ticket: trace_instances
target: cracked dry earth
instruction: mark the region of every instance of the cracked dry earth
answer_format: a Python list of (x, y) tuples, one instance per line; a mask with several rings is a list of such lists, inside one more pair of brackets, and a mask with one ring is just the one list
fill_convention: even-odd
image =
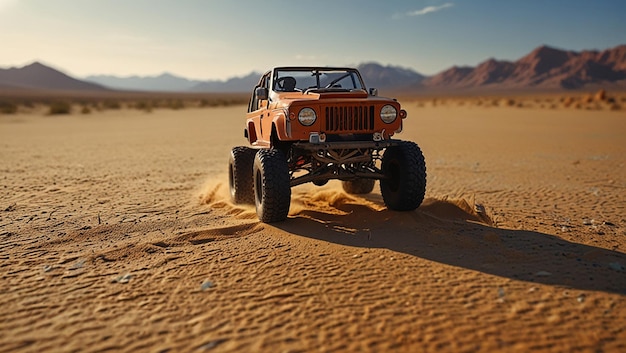
[(124, 110), (79, 116), (52, 117), (33, 114), (0, 117), (0, 352), (168, 352), (191, 351), (232, 352), (414, 352), (423, 351), (626, 352), (626, 143), (626, 119), (618, 112), (493, 108), (419, 108), (410, 102), (404, 104), (409, 114), (400, 138), (417, 141), (425, 153), (428, 169), (428, 189), (424, 205), (414, 212), (392, 212), (385, 209), (378, 189), (363, 198), (344, 194), (336, 181), (324, 187), (302, 186), (294, 188), (289, 220), (269, 225), (258, 222), (253, 208), (229, 203), (226, 170), (229, 148), (246, 143), (241, 136), (245, 107), (235, 107), (144, 113)]

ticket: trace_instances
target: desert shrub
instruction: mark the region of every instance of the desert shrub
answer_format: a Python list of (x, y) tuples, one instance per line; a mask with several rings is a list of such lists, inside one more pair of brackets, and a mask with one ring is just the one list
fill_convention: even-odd
[(502, 102), (502, 106), (509, 107), (515, 106), (516, 103), (514, 99), (510, 99), (510, 98), (508, 99), (503, 99)]
[(174, 110), (184, 109), (185, 107), (185, 106), (182, 100), (178, 99), (176, 100), (169, 100), (167, 104), (167, 107)]
[(200, 107), (210, 107), (227, 106), (232, 104), (228, 99), (220, 98), (215, 98), (210, 100), (206, 99), (202, 99), (200, 102)]
[(594, 96), (594, 99), (597, 101), (601, 101), (605, 100), (607, 96), (606, 95), (606, 91), (604, 89), (600, 89)]
[(0, 113), (5, 114), (14, 114), (16, 113), (18, 109), (18, 105), (16, 103), (9, 101), (0, 100)]
[(91, 113), (91, 109), (86, 105), (84, 105), (81, 110), (81, 113), (84, 114), (89, 114)]
[(113, 100), (105, 100), (102, 105), (104, 109), (118, 110), (121, 109), (121, 105), (120, 102)]
[(219, 100), (218, 101), (220, 106), (228, 106), (236, 104), (234, 100), (232, 99), (221, 99)]
[(200, 99), (199, 102), (194, 101), (193, 103), (202, 108), (209, 107), (231, 106), (234, 105), (247, 104), (248, 98), (244, 96), (234, 95), (225, 95), (227, 96), (222, 96), (203, 98)]
[(138, 110), (142, 110), (147, 112), (151, 112), (152, 110), (152, 105), (150, 102), (144, 101), (139, 101), (134, 104), (134, 108)]
[(563, 101), (563, 105), (566, 107), (570, 107), (574, 102), (574, 99), (571, 97), (566, 97)]
[(71, 112), (71, 104), (67, 102), (63, 101), (54, 101), (56, 102), (51, 102), (49, 105), (49, 115), (55, 115), (70, 114)]

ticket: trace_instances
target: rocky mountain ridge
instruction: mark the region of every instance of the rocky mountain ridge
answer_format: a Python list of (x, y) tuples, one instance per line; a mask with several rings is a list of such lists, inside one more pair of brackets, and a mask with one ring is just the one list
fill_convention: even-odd
[(538, 47), (530, 53), (514, 62), (489, 59), (474, 67), (453, 67), (426, 79), (422, 83), (424, 88), (470, 89), (479, 88), (519, 89), (524, 88), (563, 89), (580, 89), (587, 85), (600, 84), (616, 84), (626, 86), (626, 44), (602, 51), (585, 51), (579, 52), (562, 50), (547, 46)]
[[(606, 85), (626, 90), (626, 44), (601, 51), (587, 50), (579, 52), (563, 50), (543, 45), (516, 61), (508, 61), (491, 58), (486, 60), (474, 67), (461, 67), (455, 66), (429, 77), (407, 68), (389, 65), (385, 66), (372, 62), (364, 63), (357, 66), (367, 86), (389, 91), (421, 92), (428, 91), (471, 91), (490, 90), (495, 91), (518, 90), (574, 90), (594, 86)], [(0, 69), (0, 87), (21, 89), (84, 90), (124, 90), (147, 91), (198, 92), (249, 92), (258, 81), (261, 74), (254, 72), (242, 77), (234, 77), (227, 80), (193, 80), (166, 73), (157, 76), (141, 77), (137, 76), (121, 77), (106, 75), (89, 76), (82, 81), (40, 63), (36, 62), (21, 68)]]

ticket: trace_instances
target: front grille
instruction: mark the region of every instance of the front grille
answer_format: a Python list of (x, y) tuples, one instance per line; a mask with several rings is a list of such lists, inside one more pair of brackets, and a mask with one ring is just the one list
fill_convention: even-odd
[(368, 106), (358, 105), (352, 106), (329, 106), (324, 108), (325, 130), (328, 133), (361, 132), (367, 132), (374, 129), (374, 112), (375, 110), (373, 105)]

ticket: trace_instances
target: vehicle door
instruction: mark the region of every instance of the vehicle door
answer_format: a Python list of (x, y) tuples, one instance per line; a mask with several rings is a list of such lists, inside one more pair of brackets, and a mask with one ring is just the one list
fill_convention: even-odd
[[(270, 72), (267, 72), (260, 80), (258, 84), (254, 89), (249, 103), (248, 112), (246, 116), (248, 124), (248, 134), (256, 137), (256, 141), (251, 142), (254, 145), (264, 146), (269, 145), (269, 137), (272, 131), (266, 131), (263, 127), (264, 119), (269, 120), (268, 103), (269, 86), (270, 76)], [(265, 93), (263, 96), (263, 88)]]

